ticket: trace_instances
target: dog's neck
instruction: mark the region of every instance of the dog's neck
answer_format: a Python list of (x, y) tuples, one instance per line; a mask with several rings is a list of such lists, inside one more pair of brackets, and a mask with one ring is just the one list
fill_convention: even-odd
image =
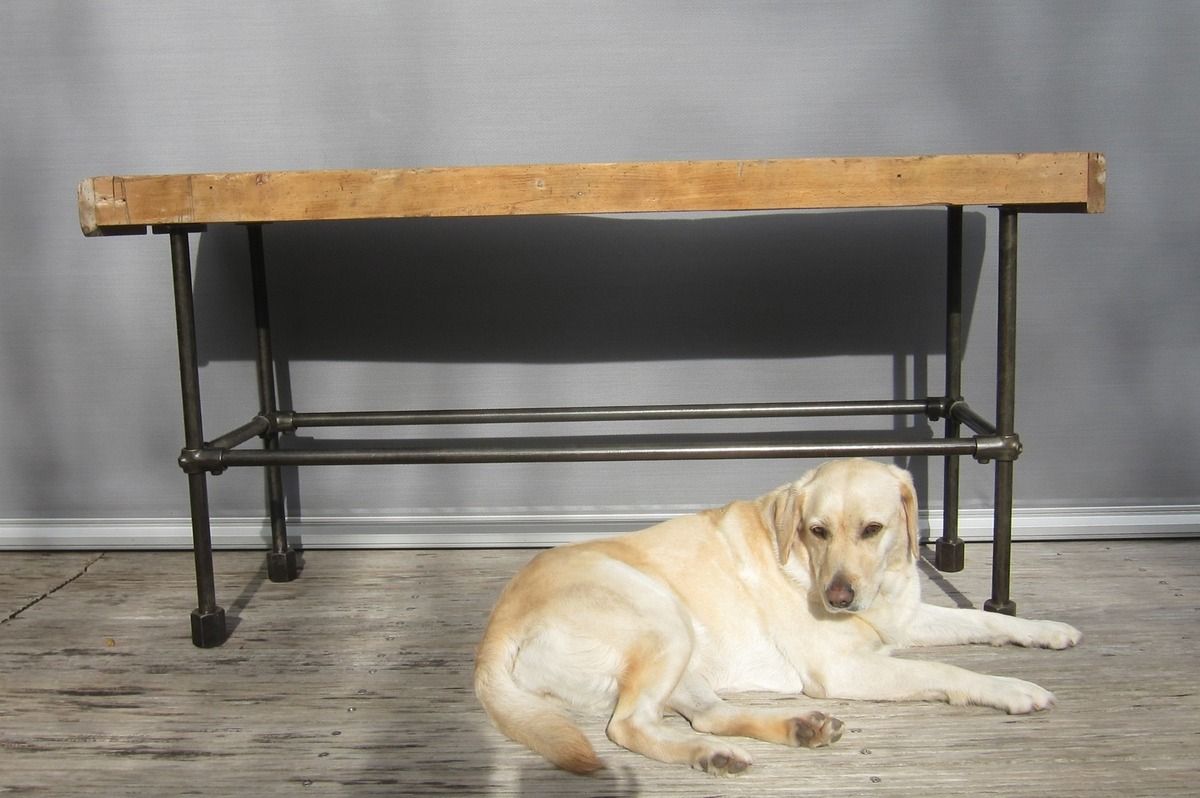
[(907, 643), (907, 632), (921, 604), (920, 583), (915, 568), (910, 565), (904, 568), (890, 569), (886, 571), (881, 582), (879, 594), (868, 609), (860, 613), (860, 617), (874, 628), (884, 642), (890, 645), (903, 645)]

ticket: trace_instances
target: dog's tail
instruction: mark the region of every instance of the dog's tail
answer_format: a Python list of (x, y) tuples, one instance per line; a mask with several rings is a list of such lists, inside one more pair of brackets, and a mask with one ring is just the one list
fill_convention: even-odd
[(518, 647), (509, 639), (494, 640), (487, 634), (477, 653), (475, 671), (475, 692), (493, 723), (508, 737), (532, 749), (560, 768), (579, 774), (591, 773), (604, 766), (587, 738), (571, 720), (564, 707), (545, 697), (524, 690), (512, 677)]

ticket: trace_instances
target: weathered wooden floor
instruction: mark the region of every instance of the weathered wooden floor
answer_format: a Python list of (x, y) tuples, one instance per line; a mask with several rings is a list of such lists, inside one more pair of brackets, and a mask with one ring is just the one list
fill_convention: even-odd
[[(987, 709), (826, 701), (812, 703), (846, 720), (850, 732), (832, 748), (807, 752), (744, 740), (757, 764), (738, 779), (718, 779), (680, 767), (662, 765), (618, 749), (604, 738), (601, 718), (585, 725), (609, 768), (591, 779), (566, 775), (492, 730), (474, 698), (470, 680), (472, 653), (493, 598), (531, 551), (311, 551), (298, 582), (270, 584), (258, 552), (218, 552), (218, 592), (236, 627), (224, 647), (201, 651), (190, 644), (186, 617), (194, 602), (190, 553), (0, 553), (0, 791), (1, 794), (57, 796), (289, 795), (820, 796), (1152, 796), (1200, 794), (1200, 541), (1118, 543), (1020, 544), (1015, 548), (1014, 593), (1020, 614), (1068, 620), (1086, 633), (1082, 646), (1065, 652), (982, 647), (930, 650), (918, 654), (993, 673), (1023, 676), (1056, 691), (1060, 706), (1036, 717), (1009, 717)], [(940, 575), (926, 568), (926, 596), (937, 603), (980, 602), (987, 596), (989, 549), (973, 544), (964, 573)]]

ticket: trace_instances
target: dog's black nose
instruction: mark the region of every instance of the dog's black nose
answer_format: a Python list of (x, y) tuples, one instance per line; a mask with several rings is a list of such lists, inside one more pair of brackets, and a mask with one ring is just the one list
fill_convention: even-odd
[(834, 578), (826, 589), (825, 594), (826, 600), (829, 606), (838, 609), (844, 609), (850, 606), (854, 602), (855, 594), (853, 587), (842, 577), (839, 576)]

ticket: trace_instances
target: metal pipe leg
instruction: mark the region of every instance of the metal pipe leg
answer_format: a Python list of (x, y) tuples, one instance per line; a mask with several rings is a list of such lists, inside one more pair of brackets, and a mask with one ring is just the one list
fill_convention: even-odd
[(995, 497), (992, 576), (992, 597), (984, 602), (984, 610), (1015, 616), (1016, 606), (1010, 597), (1011, 528), (1012, 506), (1013, 465), (1012, 461), (997, 461), (995, 465)]
[[(196, 347), (191, 267), (188, 233), (172, 230), (170, 234), (177, 326), (177, 333), (186, 449), (194, 450), (203, 447), (203, 432)], [(216, 604), (206, 473), (202, 472), (188, 473), (195, 571), (197, 584), (198, 606), (191, 614), (192, 641), (196, 646), (209, 647), (218, 645), (226, 639), (225, 611)]]
[[(945, 395), (950, 402), (961, 400), (962, 328), (962, 297), (963, 207), (951, 205), (948, 209), (947, 244), (946, 344)], [(936, 545), (935, 565), (940, 571), (957, 572), (964, 568), (964, 545), (958, 533), (959, 495), (959, 478), (960, 462), (958, 456), (951, 455), (944, 457), (943, 500), (943, 532)], [(949, 414), (945, 420), (945, 438), (958, 438), (961, 424)]]
[[(1018, 213), (1014, 208), (1002, 207), (1000, 211), (999, 254), (999, 290), (997, 377), (997, 434), (1002, 437), (1014, 436), (1015, 384), (1015, 364), (1017, 275)], [(1010, 566), (1012, 531), (1013, 460), (998, 460), (995, 464), (995, 492), (992, 579), (992, 597), (984, 603), (986, 610), (1012, 615), (1016, 612), (1015, 604), (1010, 598)]]
[[(262, 226), (252, 225), (247, 228), (249, 241), (251, 274), (257, 337), (257, 374), (260, 414), (272, 420), (278, 410), (277, 405), (273, 357), (271, 341)], [(272, 538), (271, 550), (268, 555), (268, 575), (272, 582), (286, 582), (296, 578), (298, 571), (296, 552), (288, 545), (281, 471), (279, 465), (269, 465), (264, 467), (267, 498), (267, 509)], [(263, 435), (263, 447), (268, 450), (278, 449), (278, 431), (273, 428)]]

